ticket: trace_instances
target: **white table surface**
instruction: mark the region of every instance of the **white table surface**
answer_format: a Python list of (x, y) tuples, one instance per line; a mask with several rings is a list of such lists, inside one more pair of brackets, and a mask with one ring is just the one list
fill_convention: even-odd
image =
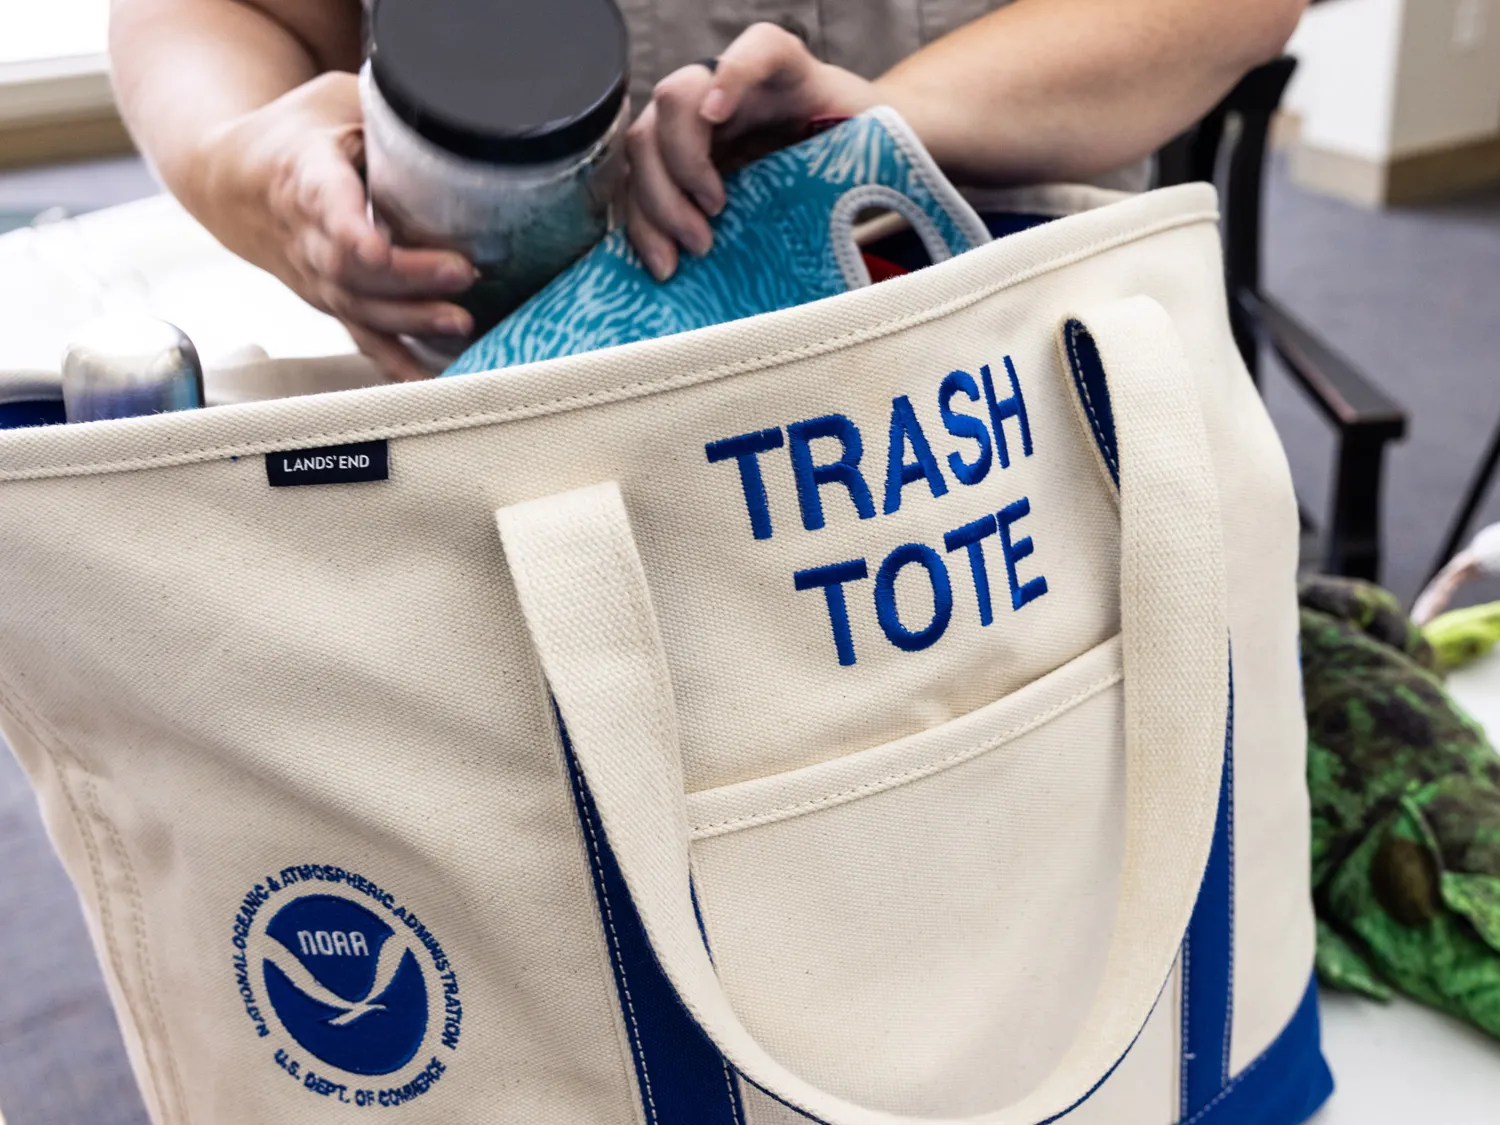
[[(352, 350), (348, 336), (337, 323), (307, 307), (275, 279), (229, 255), (168, 198), (160, 197), (45, 228), (0, 236), (0, 301), (10, 314), (24, 310), (28, 331), (0, 337), (0, 370), (54, 370), (68, 336), (79, 324), (106, 311), (143, 311), (177, 322), (198, 344), (207, 361), (253, 344), (273, 357), (336, 355)], [(1338, 1089), (1313, 1122), (1318, 1125), (1500, 1125), (1500, 1044), (1462, 1023), (1400, 998), (1388, 1005), (1323, 990), (1324, 1046)], [(1450, 677), (1451, 692), (1500, 744), (1500, 652)]]
[[(1315, 1125), (1495, 1125), (1500, 1122), (1500, 1043), (1459, 1021), (1400, 998), (1387, 1005), (1324, 989), (1321, 994), (1325, 1054), (1335, 1077), (1336, 1091), (1330, 1102), (1312, 1119)], [(1500, 651), (1449, 676), (1449, 691), (1490, 733), (1493, 742), (1500, 746)]]
[(1496, 1125), (1500, 1120), (1500, 1043), (1459, 1021), (1399, 997), (1385, 1006), (1355, 995), (1321, 990), (1324, 1051), (1336, 1083), (1335, 1095), (1312, 1120), (1312, 1125)]
[(0, 321), (8, 330), (0, 334), (0, 372), (57, 372), (64, 348), (81, 325), (101, 315), (146, 313), (172, 321), (187, 332), (207, 366), (223, 361), (252, 346), (275, 358), (341, 355), (354, 351), (351, 339), (337, 321), (314, 310), (272, 276), (226, 251), (170, 197), (162, 195), (35, 228), (24, 228), (0, 236)]

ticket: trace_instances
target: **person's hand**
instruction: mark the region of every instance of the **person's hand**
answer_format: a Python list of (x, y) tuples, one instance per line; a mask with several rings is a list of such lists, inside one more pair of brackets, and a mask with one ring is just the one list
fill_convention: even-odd
[(679, 244), (699, 256), (710, 250), (713, 235), (707, 218), (719, 214), (725, 203), (724, 185), (715, 157), (723, 163), (799, 139), (807, 124), (819, 117), (852, 116), (880, 102), (875, 86), (851, 72), (819, 61), (800, 39), (774, 24), (758, 23), (747, 29), (722, 53), (715, 71), (697, 62), (673, 72), (656, 85), (653, 99), (629, 130), (627, 145), (629, 164), (628, 230), (630, 239), (653, 275), (663, 281), (676, 270)]
[(341, 320), (358, 346), (393, 380), (423, 379), (429, 374), (398, 339), (398, 335), (463, 337), (473, 330), (471, 315), (446, 299), (469, 288), (478, 273), (462, 255), (453, 251), (394, 247), (367, 217), (365, 189), (356, 167), (362, 158), (362, 118), (356, 76), (346, 73), (326, 73), (214, 132), (202, 147), (196, 169), (200, 187), (194, 194), (206, 226), (230, 249), (272, 273), (311, 304)]

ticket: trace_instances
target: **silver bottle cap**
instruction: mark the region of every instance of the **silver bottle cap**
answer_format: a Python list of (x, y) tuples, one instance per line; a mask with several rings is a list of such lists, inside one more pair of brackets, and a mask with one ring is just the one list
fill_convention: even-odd
[(63, 398), (68, 422), (81, 422), (151, 414), (201, 407), (204, 401), (201, 365), (195, 346), (185, 333), (166, 321), (142, 315), (110, 317), (92, 322), (79, 331), (65, 352), (62, 365)]

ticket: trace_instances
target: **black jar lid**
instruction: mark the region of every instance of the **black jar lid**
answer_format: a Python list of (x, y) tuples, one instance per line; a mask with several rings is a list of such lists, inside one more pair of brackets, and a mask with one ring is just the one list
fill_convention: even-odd
[(392, 111), (418, 134), (439, 147), (466, 158), (499, 164), (532, 164), (562, 159), (587, 149), (604, 134), (617, 115), (628, 88), (628, 42), (625, 24), (613, 0), (376, 0), (370, 26), (371, 69), (380, 94)]

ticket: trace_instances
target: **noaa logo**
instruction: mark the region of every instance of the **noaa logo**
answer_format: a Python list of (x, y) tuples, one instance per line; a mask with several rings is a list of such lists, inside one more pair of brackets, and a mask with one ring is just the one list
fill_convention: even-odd
[(428, 1019), (427, 988), (416, 957), (405, 941), (371, 911), (346, 899), (315, 894), (292, 901), (278, 910), (265, 929), (270, 940), (263, 951), (263, 971), (267, 996), (279, 1020), (298, 1044), (321, 1061), (357, 1075), (384, 1075), (398, 1070), (413, 1058), (426, 1035)]
[[(376, 884), (337, 866), (309, 865), (286, 868), (256, 885), (240, 904), (233, 931), (235, 976), (241, 1000), (260, 1038), (274, 1038), (278, 1027), (290, 1040), (272, 1054), (278, 1068), (324, 1098), (360, 1105), (395, 1106), (422, 1095), (447, 1072), (443, 1055), (457, 1049), (463, 1019), (457, 977), (440, 943), (417, 917)], [(359, 1081), (378, 1078), (387, 1085), (374, 1089)]]

